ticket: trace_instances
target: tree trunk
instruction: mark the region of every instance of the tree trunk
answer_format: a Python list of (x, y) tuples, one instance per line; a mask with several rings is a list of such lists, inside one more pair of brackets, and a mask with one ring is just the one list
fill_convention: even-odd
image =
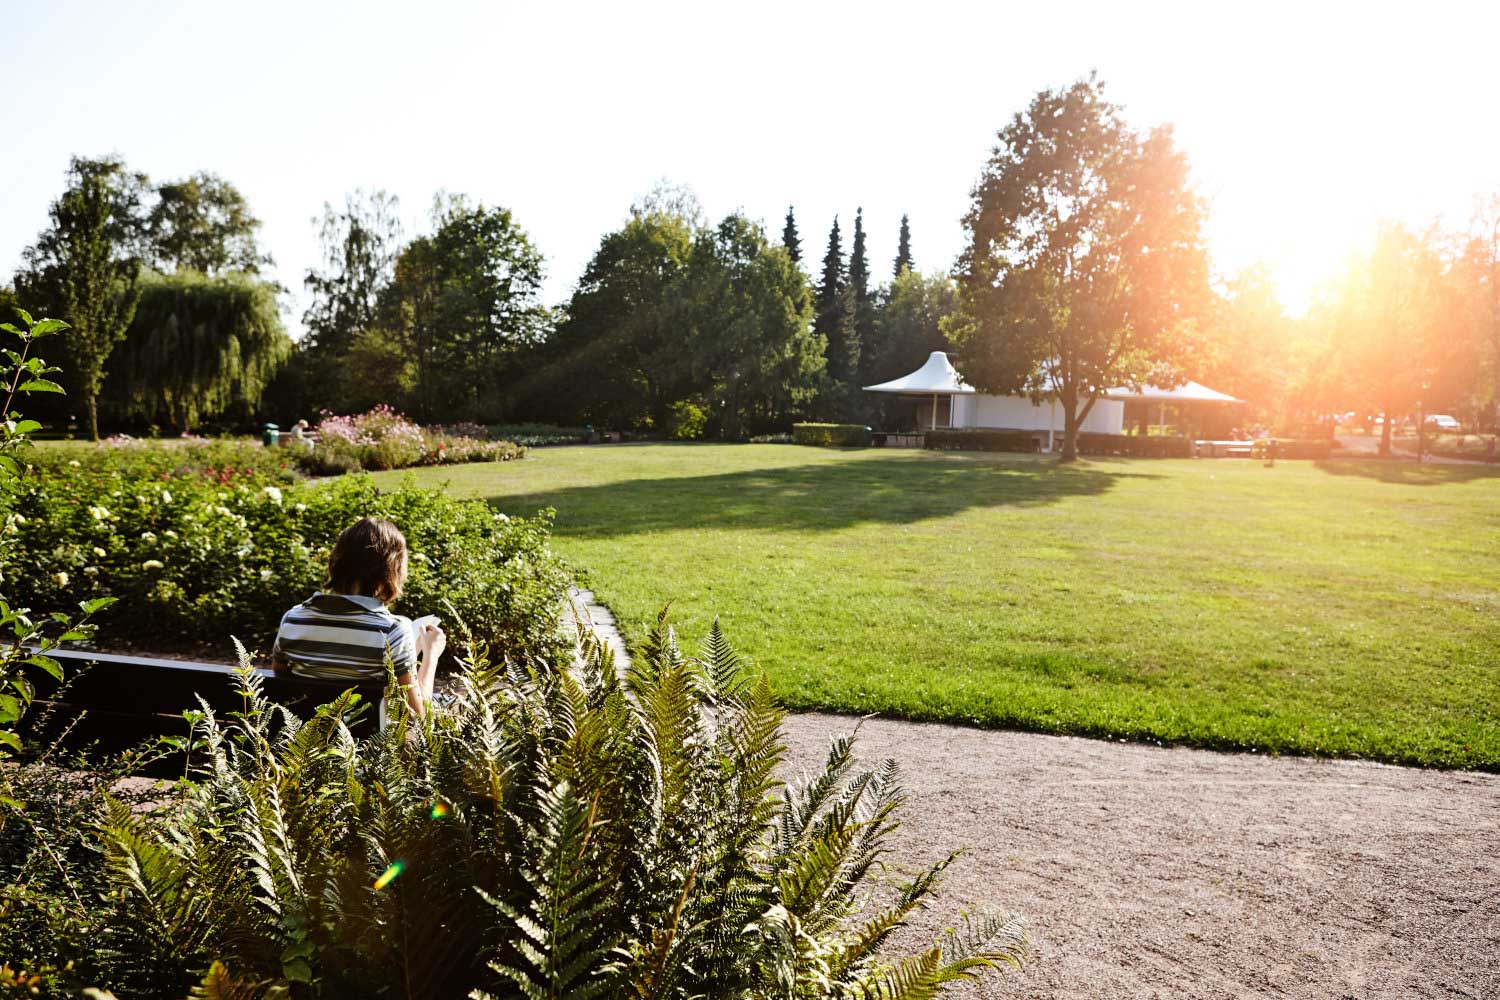
[(1080, 423), (1077, 412), (1077, 395), (1076, 388), (1066, 385), (1060, 394), (1063, 403), (1065, 422), (1063, 446), (1058, 460), (1061, 464), (1077, 461), (1077, 436)]
[(96, 443), (100, 440), (98, 429), (97, 394), (92, 392), (87, 392), (84, 399), (88, 425), (90, 440)]
[(1391, 410), (1387, 408), (1382, 424), (1381, 441), (1379, 447), (1379, 455), (1383, 457), (1389, 457), (1391, 453), (1391, 442), (1392, 434), (1391, 429), (1392, 421)]

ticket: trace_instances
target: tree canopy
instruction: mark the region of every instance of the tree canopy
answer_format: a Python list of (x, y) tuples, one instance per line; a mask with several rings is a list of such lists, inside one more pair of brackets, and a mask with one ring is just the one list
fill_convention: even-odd
[(225, 417), (245, 418), (253, 413), (266, 386), (293, 348), (282, 324), (276, 299), (277, 287), (243, 273), (212, 278), (185, 269), (172, 275), (146, 274), (142, 280), (139, 303), (125, 338), (116, 350), (110, 380), (102, 397), (106, 405), (133, 423), (163, 423), (185, 433), (204, 420)]
[(211, 276), (230, 271), (242, 271), (254, 274), (273, 264), (272, 258), (258, 247), (256, 235), (261, 223), (252, 213), (243, 195), (229, 182), (211, 173), (201, 171), (182, 180), (161, 184), (156, 189), (157, 198), (145, 222), (154, 267), (159, 270), (192, 270)]
[(968, 240), (958, 262), (960, 309), (947, 330), (960, 349), (957, 366), (968, 382), (989, 393), (1056, 393), (1065, 414), (1064, 461), (1076, 456), (1076, 432), (1098, 398), (1113, 386), (1180, 380), (1180, 366), (1192, 358), (1194, 321), (1208, 307), (1207, 260), (1200, 233), (1202, 205), (1188, 185), (1188, 164), (1165, 127), (1141, 134), (1127, 127), (1120, 108), (1105, 100), (1103, 85), (1091, 77), (1065, 89), (1044, 91), (999, 134), (999, 142), (976, 185), (972, 206), (963, 221)]
[(90, 438), (98, 440), (98, 396), (112, 351), (130, 325), (136, 307), (145, 236), (143, 201), (149, 188), (146, 176), (129, 170), (118, 156), (93, 159), (74, 157), (70, 164), (65, 192), (50, 206), (50, 225), (23, 254), (23, 269), (15, 281), (22, 298), (65, 320), (72, 328), (63, 342), (66, 382), (83, 407)]

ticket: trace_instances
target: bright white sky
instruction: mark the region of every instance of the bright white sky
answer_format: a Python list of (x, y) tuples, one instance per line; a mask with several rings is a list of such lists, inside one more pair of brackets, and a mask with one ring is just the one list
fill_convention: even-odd
[(1496, 57), (1500, 3), (1463, 3), (1040, 3), (754, 4), (263, 2), (252, 4), (3, 0), (7, 70), (0, 78), (0, 276), (8, 276), (45, 221), (71, 154), (117, 153), (158, 181), (206, 168), (231, 180), (251, 201), (280, 280), (292, 289), (288, 318), (300, 329), (303, 274), (319, 255), (312, 217), (354, 187), (383, 188), (400, 196), (409, 234), (419, 229), (439, 188), (510, 208), (548, 258), (547, 300), (564, 301), (602, 234), (624, 220), (630, 202), (662, 177), (692, 187), (713, 219), (740, 207), (778, 237), (787, 205), (794, 205), (809, 264), (819, 259), (835, 212), (848, 240), (855, 208), (863, 205), (875, 275), (888, 276), (901, 213), (910, 214), (917, 267), (948, 268), (962, 244), (959, 219), (998, 129), (1042, 87), (1064, 85), (1096, 68), (1137, 127), (1171, 121), (1212, 210), (1207, 236), (1221, 275), (1263, 260), (1294, 310), (1382, 218), (1465, 226), (1477, 195), (1500, 192)]

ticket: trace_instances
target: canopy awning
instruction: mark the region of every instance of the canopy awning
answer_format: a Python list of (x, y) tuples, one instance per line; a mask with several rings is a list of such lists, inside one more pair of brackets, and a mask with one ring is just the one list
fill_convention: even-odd
[(921, 368), (905, 376), (883, 383), (864, 387), (865, 391), (930, 395), (972, 394), (977, 391), (963, 382), (959, 374), (949, 361), (945, 352), (933, 351)]
[(1104, 398), (1126, 401), (1130, 400), (1169, 403), (1209, 403), (1230, 404), (1243, 402), (1237, 398), (1212, 389), (1192, 381), (1188, 381), (1172, 389), (1144, 384), (1139, 390), (1122, 387), (1109, 390)]

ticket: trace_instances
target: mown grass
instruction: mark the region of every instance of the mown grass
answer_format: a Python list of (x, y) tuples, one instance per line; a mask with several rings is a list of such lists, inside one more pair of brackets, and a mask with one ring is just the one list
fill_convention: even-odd
[(733, 640), (767, 671), (791, 706), (1236, 749), (1367, 757), (1397, 762), (1500, 770), (1500, 475), (1487, 468), (1356, 461), (1298, 462), (1095, 460), (1069, 467), (1026, 457), (883, 450), (842, 451), (783, 446), (654, 445), (540, 449), (524, 462), (426, 470), (419, 475), (518, 514), (556, 507), (556, 545), (616, 612), (632, 639), (667, 600), (685, 635), (699, 635), (716, 613)]

